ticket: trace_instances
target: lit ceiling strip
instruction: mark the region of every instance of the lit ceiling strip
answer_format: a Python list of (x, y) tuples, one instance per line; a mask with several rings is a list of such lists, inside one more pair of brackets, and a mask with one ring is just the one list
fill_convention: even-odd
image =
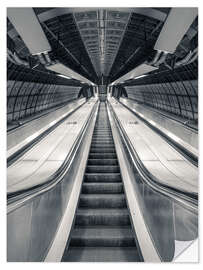
[(154, 49), (170, 53), (174, 53), (177, 47), (198, 14), (198, 8), (181, 8), (177, 7), (179, 8), (172, 8), (165, 22), (157, 40), (155, 44)]
[(40, 53), (45, 52), (51, 51), (51, 47), (37, 18), (32, 8), (8, 8), (7, 11), (7, 15), (10, 21), (13, 25), (20, 36), (28, 48), (31, 54), (35, 55)]
[(145, 64), (142, 64), (137, 67), (123, 76), (118, 79), (111, 84), (114, 85), (130, 79), (137, 78), (139, 75), (139, 77), (145, 74), (155, 70), (159, 68), (149, 65), (148, 65), (144, 63)]
[(48, 66), (46, 66), (47, 69), (63, 75), (66, 76), (73, 78), (82, 82), (84, 82), (88, 84), (95, 85), (95, 84), (86, 78), (79, 74), (74, 71), (66, 66), (60, 63), (58, 63)]
[[(155, 50), (160, 51), (171, 53), (174, 53), (178, 45), (188, 30), (190, 26), (198, 14), (198, 8), (172, 8), (165, 22), (161, 31), (154, 47)], [(149, 65), (145, 64), (141, 64), (141, 65), (137, 67), (133, 70), (129, 72), (112, 83), (110, 85), (114, 85), (125, 81), (134, 78), (134, 79), (145, 74), (159, 68)]]

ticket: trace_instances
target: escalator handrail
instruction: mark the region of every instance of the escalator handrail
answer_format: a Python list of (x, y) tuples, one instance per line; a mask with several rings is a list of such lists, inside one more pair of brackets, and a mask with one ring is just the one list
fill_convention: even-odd
[(84, 124), (82, 128), (76, 138), (70, 150), (62, 164), (57, 170), (57, 171), (47, 178), (45, 182), (36, 185), (28, 188), (22, 189), (20, 191), (12, 192), (7, 194), (7, 202), (8, 208), (8, 212), (9, 212), (23, 204), (27, 201), (55, 187), (58, 183), (62, 181), (63, 179), (64, 174), (67, 173), (71, 166), (78, 148), (79, 148), (88, 129), (89, 125), (91, 122), (91, 120), (95, 114), (98, 102), (97, 100), (93, 106), (93, 107), (87, 120)]
[(191, 209), (193, 211), (197, 212), (198, 210), (198, 194), (190, 192), (186, 192), (162, 183), (160, 183), (158, 179), (153, 175), (149, 172), (140, 159), (138, 154), (131, 142), (126, 132), (122, 126), (110, 102), (108, 102), (110, 109), (110, 111), (113, 115), (113, 119), (115, 119), (115, 122), (118, 129), (119, 133), (129, 152), (130, 153), (133, 164), (141, 176), (142, 181), (144, 182), (152, 188), (160, 193), (165, 195), (177, 201)]

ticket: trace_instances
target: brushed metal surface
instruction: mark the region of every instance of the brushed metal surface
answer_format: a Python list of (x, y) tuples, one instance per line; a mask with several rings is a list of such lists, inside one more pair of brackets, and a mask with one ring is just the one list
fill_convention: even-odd
[[(7, 231), (7, 260), (10, 262), (38, 262), (44, 260), (56, 234), (57, 230), (70, 198), (70, 196), (78, 170), (86, 141), (85, 138), (82, 143), (82, 147), (77, 148), (77, 152), (75, 153), (74, 162), (71, 163), (71, 166), (64, 176), (62, 181), (60, 181), (54, 186), (46, 192), (41, 193), (37, 196), (31, 197), (23, 202), (18, 203), (8, 212)], [(88, 128), (84, 138), (89, 136)], [(93, 107), (90, 106), (90, 112)], [(93, 104), (95, 104), (94, 100)]]
[[(167, 196), (161, 194), (153, 189), (143, 181), (135, 167), (127, 148), (123, 147), (122, 150), (122, 154), (119, 154), (120, 150), (119, 149), (123, 144), (121, 139), (114, 135), (118, 132), (116, 128), (116, 124), (112, 121), (111, 123), (113, 130), (114, 139), (122, 175), (128, 173), (130, 177), (129, 183), (123, 176), (124, 182), (124, 187), (127, 192), (126, 193), (129, 205), (131, 211), (132, 219), (137, 216), (136, 202), (135, 198), (137, 199), (140, 210), (144, 219), (147, 230), (151, 238), (151, 240), (162, 261), (171, 261), (179, 254), (183, 251), (184, 243), (197, 239), (198, 235), (198, 218), (197, 214), (187, 209), (182, 205)], [(146, 235), (135, 226), (135, 230), (140, 241), (140, 246)], [(147, 252), (147, 246), (145, 246), (142, 251), (144, 257), (144, 253)], [(123, 126), (127, 126), (126, 121), (121, 121)], [(123, 171), (124, 162), (126, 167), (126, 171)], [(167, 175), (162, 173), (162, 178)], [(181, 249), (180, 240), (183, 244)], [(159, 169), (156, 173), (160, 175)], [(134, 199), (134, 207), (132, 206)], [(152, 161), (153, 164), (157, 161)], [(175, 246), (178, 245), (178, 248)], [(186, 175), (187, 171), (185, 171)]]
[[(157, 180), (161, 183), (166, 184), (179, 189), (189, 192), (198, 193), (198, 168), (196, 167), (187, 160), (154, 131), (149, 127), (147, 126), (132, 113), (121, 104), (116, 102), (114, 98), (109, 98), (109, 101), (113, 108), (118, 118), (129, 138), (140, 159), (143, 163), (146, 168), (152, 175), (156, 176)], [(155, 155), (157, 159), (152, 159), (151, 151)], [(148, 149), (148, 151), (143, 151), (143, 145), (145, 145), (145, 149)], [(136, 121), (137, 123), (136, 125), (132, 124)], [(146, 154), (150, 155), (147, 158)]]

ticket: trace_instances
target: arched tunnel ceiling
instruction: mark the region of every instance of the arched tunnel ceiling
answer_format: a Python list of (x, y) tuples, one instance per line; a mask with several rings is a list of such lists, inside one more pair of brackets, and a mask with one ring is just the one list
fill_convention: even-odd
[[(155, 42), (170, 8), (154, 9), (156, 8), (33, 8), (51, 45), (54, 52), (59, 60), (64, 64), (91, 80), (98, 84), (101, 83), (101, 77), (108, 78), (108, 82), (117, 75), (129, 62), (135, 52), (137, 57), (141, 59), (148, 56), (149, 52)], [(12, 38), (15, 43), (16, 48), (22, 57), (29, 57), (29, 52), (18, 34), (8, 21), (8, 35)]]
[[(106, 84), (112, 82), (144, 61), (152, 54), (154, 45), (157, 39), (169, 12), (171, 8), (34, 8), (34, 11), (37, 16), (50, 43), (55, 57), (62, 63), (97, 84), (105, 83)], [(197, 23), (194, 23), (190, 28), (188, 33), (183, 39), (177, 49), (176, 53), (176, 57), (182, 57), (191, 50), (192, 45), (191, 41), (197, 33)], [(17, 52), (23, 57), (30, 57), (34, 62), (34, 57), (30, 55), (28, 50), (18, 34), (8, 20), (8, 34), (14, 42)], [(40, 64), (36, 69), (44, 69)]]
[[(69, 13), (73, 14), (77, 28), (80, 34), (84, 44), (98, 77), (101, 77), (102, 73), (106, 78), (109, 74), (120, 47), (123, 38), (129, 27), (129, 35), (134, 35), (132, 26), (129, 22), (134, 15), (134, 20), (131, 24), (134, 24), (134, 28), (138, 25), (141, 26), (134, 30), (136, 30), (137, 40), (143, 39), (143, 28), (140, 24), (143, 22), (148, 25), (155, 23), (156, 28), (157, 27), (156, 22), (160, 22), (159, 27), (161, 26), (167, 15), (169, 9), (165, 9), (165, 12), (150, 8), (132, 8), (92, 9), (82, 8), (78, 9), (70, 8), (57, 8), (42, 12), (39, 16), (40, 22), (53, 21), (56, 17), (61, 18), (65, 18)], [(154, 24), (152, 26), (153, 33), (158, 31), (158, 29), (153, 29)], [(40, 13), (38, 9), (35, 9), (36, 13)]]
[[(148, 59), (152, 59), (154, 54), (154, 46), (160, 33), (171, 8), (33, 8), (34, 11), (51, 46), (53, 56), (66, 66), (98, 85), (111, 83), (136, 67)], [(29, 62), (29, 66), (19, 65), (14, 64), (8, 61), (8, 79), (9, 83), (8, 106), (9, 119), (14, 120), (36, 112), (36, 111), (55, 106), (54, 97), (58, 103), (76, 98), (83, 93), (82, 88), (87, 86), (76, 80), (62, 78), (52, 71), (46, 69), (38, 60), (37, 56), (32, 56), (18, 33), (8, 19), (7, 24), (7, 37), (8, 48), (12, 51), (16, 51), (20, 58)], [(186, 95), (185, 99), (190, 100), (190, 104), (192, 109), (188, 109), (188, 116), (192, 119), (197, 119), (197, 103), (198, 95), (197, 91), (198, 63), (198, 58), (193, 63), (173, 69), (163, 64), (159, 66), (158, 70), (150, 72), (148, 76), (136, 79), (132, 79), (124, 82), (121, 87), (126, 87), (127, 91), (133, 99), (139, 101), (139, 94), (145, 102), (160, 109), (164, 109), (163, 100), (171, 101), (169, 105), (172, 113), (177, 113), (173, 108), (172, 98), (162, 98), (163, 93), (159, 94), (152, 89), (159, 89), (161, 84), (165, 90), (170, 92), (170, 87), (173, 88), (174, 82), (189, 81), (189, 84), (185, 82), (182, 92), (186, 88)], [(172, 63), (184, 58), (189, 52), (194, 50), (198, 45), (198, 18), (196, 18), (179, 44), (174, 54), (169, 54), (167, 59)], [(144, 89), (145, 97), (140, 94), (140, 88)], [(35, 91), (34, 83), (39, 84), (39, 89)], [(184, 117), (184, 108), (178, 113)], [(194, 90), (192, 96), (190, 89), (191, 84)], [(63, 91), (65, 86), (72, 86), (67, 88), (67, 92)], [(145, 88), (138, 86), (147, 85)], [(40, 101), (42, 96), (45, 101)], [(76, 94), (73, 94), (75, 90), (77, 88)], [(57, 85), (62, 86), (57, 89)], [(25, 98), (23, 93), (27, 93)], [(40, 98), (35, 97), (39, 94)], [(179, 100), (179, 97), (173, 98)], [(159, 108), (157, 104), (161, 104)]]

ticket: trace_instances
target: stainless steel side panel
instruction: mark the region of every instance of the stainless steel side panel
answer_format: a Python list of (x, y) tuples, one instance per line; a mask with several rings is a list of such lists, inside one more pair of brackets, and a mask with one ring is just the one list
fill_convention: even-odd
[[(96, 110), (95, 110), (93, 115), (88, 124), (87, 131), (84, 136), (81, 145), (77, 148), (77, 152), (75, 154), (74, 161), (62, 180), (49, 190), (38, 195), (32, 198), (19, 203), (19, 205), (15, 205), (11, 211), (10, 210), (7, 216), (7, 261), (12, 262), (38, 262), (44, 260), (53, 241), (59, 225), (69, 200), (72, 189), (82, 156), (86, 146), (85, 152), (89, 149), (91, 140), (87, 140), (91, 135), (88, 128), (92, 127), (92, 131), (94, 126)], [(97, 108), (94, 106), (93, 110)]]

